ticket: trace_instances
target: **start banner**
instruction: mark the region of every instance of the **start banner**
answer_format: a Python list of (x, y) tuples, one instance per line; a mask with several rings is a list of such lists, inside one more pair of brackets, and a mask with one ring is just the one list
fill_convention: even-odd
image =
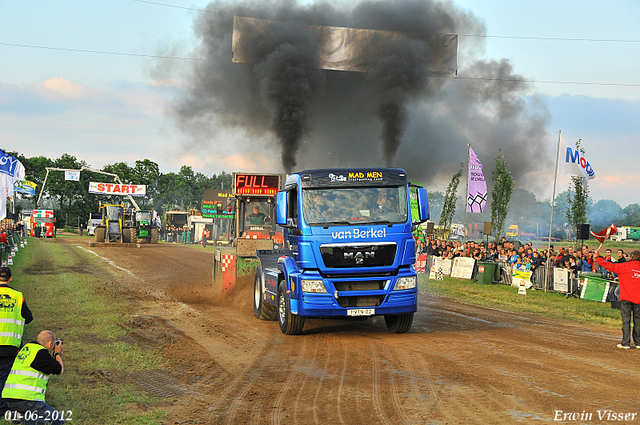
[(89, 193), (97, 194), (114, 195), (121, 195), (142, 196), (146, 196), (146, 185), (136, 185), (108, 183), (90, 182), (89, 185)]

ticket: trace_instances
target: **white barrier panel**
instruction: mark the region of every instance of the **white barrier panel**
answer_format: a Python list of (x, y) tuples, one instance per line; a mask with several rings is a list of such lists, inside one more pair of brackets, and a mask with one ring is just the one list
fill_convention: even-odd
[(454, 260), (451, 272), (451, 277), (456, 278), (467, 279), (471, 279), (473, 273), (475, 262), (473, 258), (462, 257), (458, 257), (454, 259)]
[(443, 259), (439, 257), (434, 257), (432, 265), (429, 276), (429, 279), (437, 279), (437, 273), (440, 269), (443, 275), (449, 276), (451, 273), (452, 260), (448, 259)]
[(518, 270), (514, 270), (513, 273), (512, 285), (517, 287), (524, 286), (528, 290), (532, 285), (530, 280), (531, 276), (531, 271)]
[(553, 287), (554, 291), (566, 293), (569, 292), (569, 277), (567, 269), (555, 267), (554, 270)]

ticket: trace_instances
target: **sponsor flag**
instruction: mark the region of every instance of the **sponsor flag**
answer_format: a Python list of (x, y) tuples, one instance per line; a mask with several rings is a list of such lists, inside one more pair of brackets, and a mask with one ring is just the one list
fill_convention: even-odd
[(483, 172), (483, 167), (481, 163), (472, 148), (469, 145), (468, 182), (467, 207), (466, 211), (474, 213), (482, 213), (486, 205), (487, 197), (487, 187)]
[(80, 171), (78, 170), (65, 170), (65, 180), (68, 181), (80, 181)]
[(25, 169), (21, 162), (16, 158), (0, 150), (0, 220), (6, 217), (6, 197), (12, 197), (14, 192), (14, 181), (23, 179), (25, 175)]
[(30, 181), (24, 180), (20, 180), (15, 183), (14, 190), (14, 192), (17, 192), (35, 196), (36, 192), (36, 183)]
[(600, 232), (596, 233), (592, 231), (590, 232), (592, 236), (596, 239), (597, 239), (600, 244), (603, 244), (606, 239), (617, 232), (617, 227), (612, 223), (613, 224), (609, 226)]
[(564, 150), (560, 150), (559, 167), (559, 175), (577, 176), (582, 177), (585, 184), (590, 180), (595, 178), (595, 173), (591, 165), (575, 147), (570, 146), (560, 133), (560, 138), (563, 142)]

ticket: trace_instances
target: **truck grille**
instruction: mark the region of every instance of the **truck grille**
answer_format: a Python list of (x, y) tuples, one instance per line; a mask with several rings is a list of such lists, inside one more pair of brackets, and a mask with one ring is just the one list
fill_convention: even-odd
[(337, 300), (339, 305), (344, 308), (351, 307), (377, 307), (381, 305), (384, 299), (383, 295), (378, 296), (340, 296)]
[(389, 266), (393, 264), (395, 259), (397, 248), (396, 243), (390, 242), (391, 243), (358, 245), (348, 244), (329, 244), (319, 246), (323, 261), (326, 267), (331, 268), (373, 267)]
[(332, 282), (336, 290), (341, 292), (344, 291), (353, 291), (376, 290), (383, 290), (387, 280), (377, 280), (375, 281), (366, 281), (344, 282)]

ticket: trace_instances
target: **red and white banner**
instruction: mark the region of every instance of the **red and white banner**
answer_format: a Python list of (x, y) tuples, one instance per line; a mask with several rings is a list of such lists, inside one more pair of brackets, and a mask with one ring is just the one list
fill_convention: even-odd
[(97, 194), (114, 195), (121, 195), (142, 196), (146, 196), (146, 185), (121, 184), (109, 183), (89, 182), (89, 193)]
[(417, 260), (414, 266), (416, 270), (417, 273), (426, 273), (426, 268), (427, 258), (428, 260), (427, 254), (420, 254), (417, 258)]

